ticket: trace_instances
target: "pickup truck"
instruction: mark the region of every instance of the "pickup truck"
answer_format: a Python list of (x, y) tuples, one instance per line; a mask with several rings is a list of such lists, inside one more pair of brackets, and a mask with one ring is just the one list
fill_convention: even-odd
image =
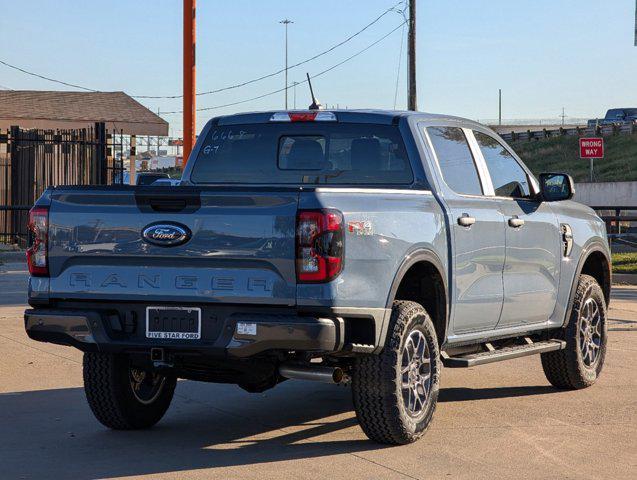
[(560, 389), (579, 389), (594, 384), (603, 367), (607, 343), (607, 306), (610, 298), (611, 272), (605, 225), (590, 208), (571, 201), (575, 189), (569, 175), (548, 172), (536, 179), (512, 149), (488, 128), (463, 118), (410, 112), (321, 110), (248, 113), (213, 118), (203, 129), (186, 166), (179, 187), (132, 186), (50, 187), (30, 211), (31, 242), (28, 251), (30, 309), (25, 312), (25, 331), (34, 340), (73, 346), (84, 352), (83, 375), (87, 400), (98, 421), (113, 429), (148, 428), (160, 420), (170, 405), (177, 379), (236, 384), (250, 392), (262, 392), (289, 378), (350, 384), (357, 418), (364, 432), (376, 442), (406, 444), (422, 436), (433, 418), (443, 367), (463, 368), (539, 353), (548, 382)]
[(637, 108), (614, 108), (607, 111), (604, 118), (600, 119), (589, 119), (587, 123), (587, 127), (595, 127), (605, 125), (621, 125), (633, 123), (637, 124)]

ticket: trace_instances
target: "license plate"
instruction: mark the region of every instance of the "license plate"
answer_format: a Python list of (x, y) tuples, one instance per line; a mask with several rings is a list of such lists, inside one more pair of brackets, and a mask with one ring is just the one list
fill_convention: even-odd
[(174, 307), (150, 306), (146, 308), (146, 337), (155, 339), (196, 340), (201, 339), (201, 309), (194, 307)]

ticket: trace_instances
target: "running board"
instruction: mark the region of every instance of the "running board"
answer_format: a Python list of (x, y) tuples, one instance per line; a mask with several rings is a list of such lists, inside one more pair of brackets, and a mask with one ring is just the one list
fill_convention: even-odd
[(488, 351), (463, 355), (455, 357), (448, 356), (445, 351), (441, 354), (444, 367), (455, 368), (464, 368), (496, 362), (537, 354), (564, 349), (566, 346), (566, 341), (554, 339), (543, 341), (533, 342), (530, 338), (525, 337), (526, 344), (506, 347), (498, 349), (495, 348), (489, 343), (484, 344)]

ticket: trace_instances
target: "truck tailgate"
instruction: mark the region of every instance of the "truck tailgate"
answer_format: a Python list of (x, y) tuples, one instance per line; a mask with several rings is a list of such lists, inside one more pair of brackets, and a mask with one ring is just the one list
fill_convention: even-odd
[[(295, 231), (298, 191), (294, 189), (264, 189), (169, 187), (93, 187), (84, 189), (68, 188), (56, 189), (51, 193), (49, 243), (50, 298), (119, 300), (205, 302), (294, 305), (296, 288), (295, 267)], [(150, 243), (142, 234), (150, 224), (166, 224), (184, 227), (190, 238), (181, 245), (163, 246)]]

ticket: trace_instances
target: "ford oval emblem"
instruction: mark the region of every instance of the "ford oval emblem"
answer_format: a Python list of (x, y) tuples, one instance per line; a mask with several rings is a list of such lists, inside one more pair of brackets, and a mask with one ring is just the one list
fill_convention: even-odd
[(162, 222), (160, 223), (154, 223), (145, 227), (142, 232), (142, 237), (145, 241), (154, 245), (165, 247), (169, 247), (181, 245), (187, 242), (192, 236), (191, 231), (184, 225), (173, 223)]

